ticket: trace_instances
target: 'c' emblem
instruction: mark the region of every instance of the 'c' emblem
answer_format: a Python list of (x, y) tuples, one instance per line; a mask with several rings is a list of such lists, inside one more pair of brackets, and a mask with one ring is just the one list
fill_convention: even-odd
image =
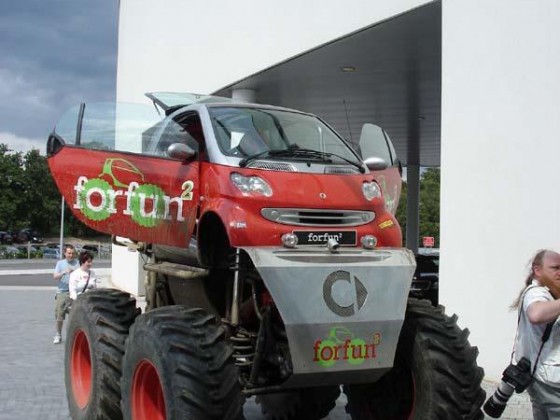
[[(354, 315), (356, 311), (360, 310), (364, 305), (368, 295), (368, 293), (362, 282), (355, 276), (353, 276), (355, 293), (355, 302), (347, 306), (342, 306), (335, 301), (332, 293), (334, 284), (339, 281), (343, 281), (348, 283), (350, 288), (352, 286), (352, 282), (350, 272), (340, 270), (330, 274), (325, 280), (323, 286), (323, 298), (328, 308), (337, 315), (345, 317)], [(357, 309), (354, 308), (356, 304)]]
[(322, 199), (326, 199), (327, 197), (328, 196), (324, 193), (322, 191), (319, 195), (320, 198)]

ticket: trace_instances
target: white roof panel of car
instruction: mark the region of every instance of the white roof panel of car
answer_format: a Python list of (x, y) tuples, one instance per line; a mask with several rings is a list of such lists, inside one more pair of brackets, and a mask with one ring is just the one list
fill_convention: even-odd
[(166, 110), (178, 106), (187, 106), (196, 103), (211, 103), (215, 102), (224, 103), (238, 103), (238, 101), (228, 98), (215, 96), (190, 93), (174, 92), (152, 92), (144, 94), (149, 98), (153, 100), (157, 105), (161, 106), (163, 110)]

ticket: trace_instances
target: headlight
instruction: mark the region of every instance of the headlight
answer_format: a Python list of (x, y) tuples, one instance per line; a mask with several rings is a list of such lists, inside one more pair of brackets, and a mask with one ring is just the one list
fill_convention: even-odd
[(238, 173), (233, 173), (229, 176), (234, 185), (240, 190), (243, 195), (262, 195), (266, 197), (272, 196), (272, 190), (265, 180), (259, 177), (255, 176), (246, 177)]
[(375, 198), (378, 198), (382, 196), (381, 190), (378, 184), (374, 181), (370, 182), (364, 182), (362, 185), (362, 191), (365, 198), (369, 201), (370, 201)]

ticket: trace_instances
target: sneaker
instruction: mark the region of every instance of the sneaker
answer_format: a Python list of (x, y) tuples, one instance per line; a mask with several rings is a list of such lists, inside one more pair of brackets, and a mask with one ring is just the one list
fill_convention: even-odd
[(53, 344), (58, 344), (62, 342), (62, 338), (60, 334), (56, 334), (54, 337), (53, 342)]

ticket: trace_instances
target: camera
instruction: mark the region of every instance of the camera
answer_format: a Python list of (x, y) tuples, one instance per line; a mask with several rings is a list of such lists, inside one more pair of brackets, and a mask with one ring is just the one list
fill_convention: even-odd
[(71, 298), (67, 297), (65, 301), (62, 303), (61, 307), (61, 311), (65, 317), (70, 312), (72, 305), (73, 301)]
[(483, 409), (487, 415), (493, 418), (499, 418), (502, 414), (508, 401), (513, 393), (514, 389), (518, 394), (524, 391), (532, 381), (531, 364), (529, 360), (523, 357), (519, 361), (517, 365), (511, 364), (504, 370), (502, 379), (495, 392), (486, 402), (483, 407)]

